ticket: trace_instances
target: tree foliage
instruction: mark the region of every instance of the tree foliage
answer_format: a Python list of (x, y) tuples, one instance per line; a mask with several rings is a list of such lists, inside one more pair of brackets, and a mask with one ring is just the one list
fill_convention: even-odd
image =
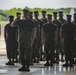
[[(47, 8), (42, 8), (44, 9), (40, 8), (35, 8), (37, 7), (33, 8), (29, 8), (29, 10), (33, 12), (37, 10), (38, 12), (39, 10), (39, 14), (41, 17), (41, 11), (43, 10), (47, 11), (47, 14), (53, 14), (54, 11), (58, 12), (59, 9)], [(13, 8), (9, 10), (0, 10), (0, 12), (2, 12), (7, 15), (10, 16), (8, 15), (12, 15), (16, 17), (16, 13), (19, 12), (22, 14), (22, 10), (24, 9), (18, 8)], [(60, 8), (62, 11), (63, 9), (63, 11), (66, 15), (70, 13), (70, 9), (72, 8)], [(1, 15), (0, 16), (0, 20), (8, 20), (6, 18)], [(74, 8), (74, 9), (76, 13), (76, 8)]]

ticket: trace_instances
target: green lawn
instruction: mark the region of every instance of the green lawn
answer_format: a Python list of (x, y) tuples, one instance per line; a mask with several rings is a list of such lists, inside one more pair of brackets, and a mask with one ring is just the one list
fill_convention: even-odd
[(8, 22), (9, 21), (0, 21), (0, 25), (6, 25)]

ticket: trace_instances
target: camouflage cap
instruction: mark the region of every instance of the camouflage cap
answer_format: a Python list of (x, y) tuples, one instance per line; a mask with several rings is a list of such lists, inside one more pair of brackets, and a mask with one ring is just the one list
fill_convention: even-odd
[(67, 18), (71, 18), (71, 15), (67, 15)]
[(57, 12), (53, 12), (54, 15), (57, 15)]
[(48, 19), (51, 19), (52, 17), (51, 13), (50, 15), (49, 13), (47, 16)]
[(12, 19), (15, 17), (11, 15), (8, 17)]
[(29, 10), (27, 9), (23, 9), (24, 14), (25, 13), (29, 13)]
[(47, 12), (43, 10), (42, 13), (45, 14)]
[(34, 11), (34, 14), (38, 14), (38, 11)]
[(59, 11), (59, 14), (63, 14), (63, 11)]
[(15, 13), (18, 15), (21, 15), (21, 13), (19, 12)]

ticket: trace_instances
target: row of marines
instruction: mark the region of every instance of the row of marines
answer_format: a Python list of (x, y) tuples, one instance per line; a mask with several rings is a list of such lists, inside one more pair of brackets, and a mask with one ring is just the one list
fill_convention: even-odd
[[(67, 15), (67, 20), (63, 19), (63, 12), (61, 11), (60, 10), (59, 15), (58, 17), (58, 12), (53, 12), (53, 18), (52, 20), (52, 15), (50, 14), (46, 14), (46, 11), (42, 11), (42, 17), (43, 18), (39, 19), (39, 15), (38, 11), (34, 11), (34, 20), (33, 18), (33, 14), (31, 11), (30, 13), (28, 9), (23, 9), (23, 17), (21, 20), (21, 13), (16, 13), (16, 17), (17, 16), (15, 20), (14, 21), (14, 16), (9, 16), (9, 23), (5, 26), (4, 31), (4, 36), (6, 45), (7, 55), (7, 56), (9, 60), (6, 64), (7, 65), (14, 65), (15, 62), (19, 61), (21, 63), (22, 67), (17, 70), (22, 71), (30, 71), (29, 66), (29, 65), (35, 63), (33, 62), (39, 63), (40, 60), (46, 60), (46, 64), (45, 62), (44, 66), (53, 66), (54, 61), (55, 62), (59, 62), (60, 58), (59, 60), (59, 55), (61, 52), (61, 59), (63, 62), (63, 55), (65, 55), (65, 59), (66, 63), (62, 65), (64, 66), (68, 66), (73, 67), (74, 56), (75, 48), (76, 32), (76, 14), (74, 14), (74, 20), (72, 23), (71, 19), (71, 15)], [(44, 51), (42, 47), (44, 46)], [(56, 18), (59, 17), (59, 19)]]

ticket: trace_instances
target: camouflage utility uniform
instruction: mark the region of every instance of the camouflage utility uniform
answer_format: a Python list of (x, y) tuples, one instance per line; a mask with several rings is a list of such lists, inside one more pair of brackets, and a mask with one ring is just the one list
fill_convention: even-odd
[(33, 29), (35, 26), (34, 22), (30, 19), (26, 20), (21, 20), (17, 21), (17, 23), (19, 30), (19, 36), (20, 50), (20, 54), (21, 64), (24, 65), (29, 65), (30, 64), (31, 52), (31, 37)]
[(16, 51), (18, 47), (17, 45), (18, 45), (17, 39), (17, 35), (18, 27), (17, 26), (12, 28), (10, 25), (11, 24), (7, 24), (5, 27), (4, 31), (6, 34), (6, 38), (5, 36), (6, 40), (5, 38), (6, 44), (7, 55), (8, 59), (12, 59), (11, 58), (15, 59), (15, 57)]

